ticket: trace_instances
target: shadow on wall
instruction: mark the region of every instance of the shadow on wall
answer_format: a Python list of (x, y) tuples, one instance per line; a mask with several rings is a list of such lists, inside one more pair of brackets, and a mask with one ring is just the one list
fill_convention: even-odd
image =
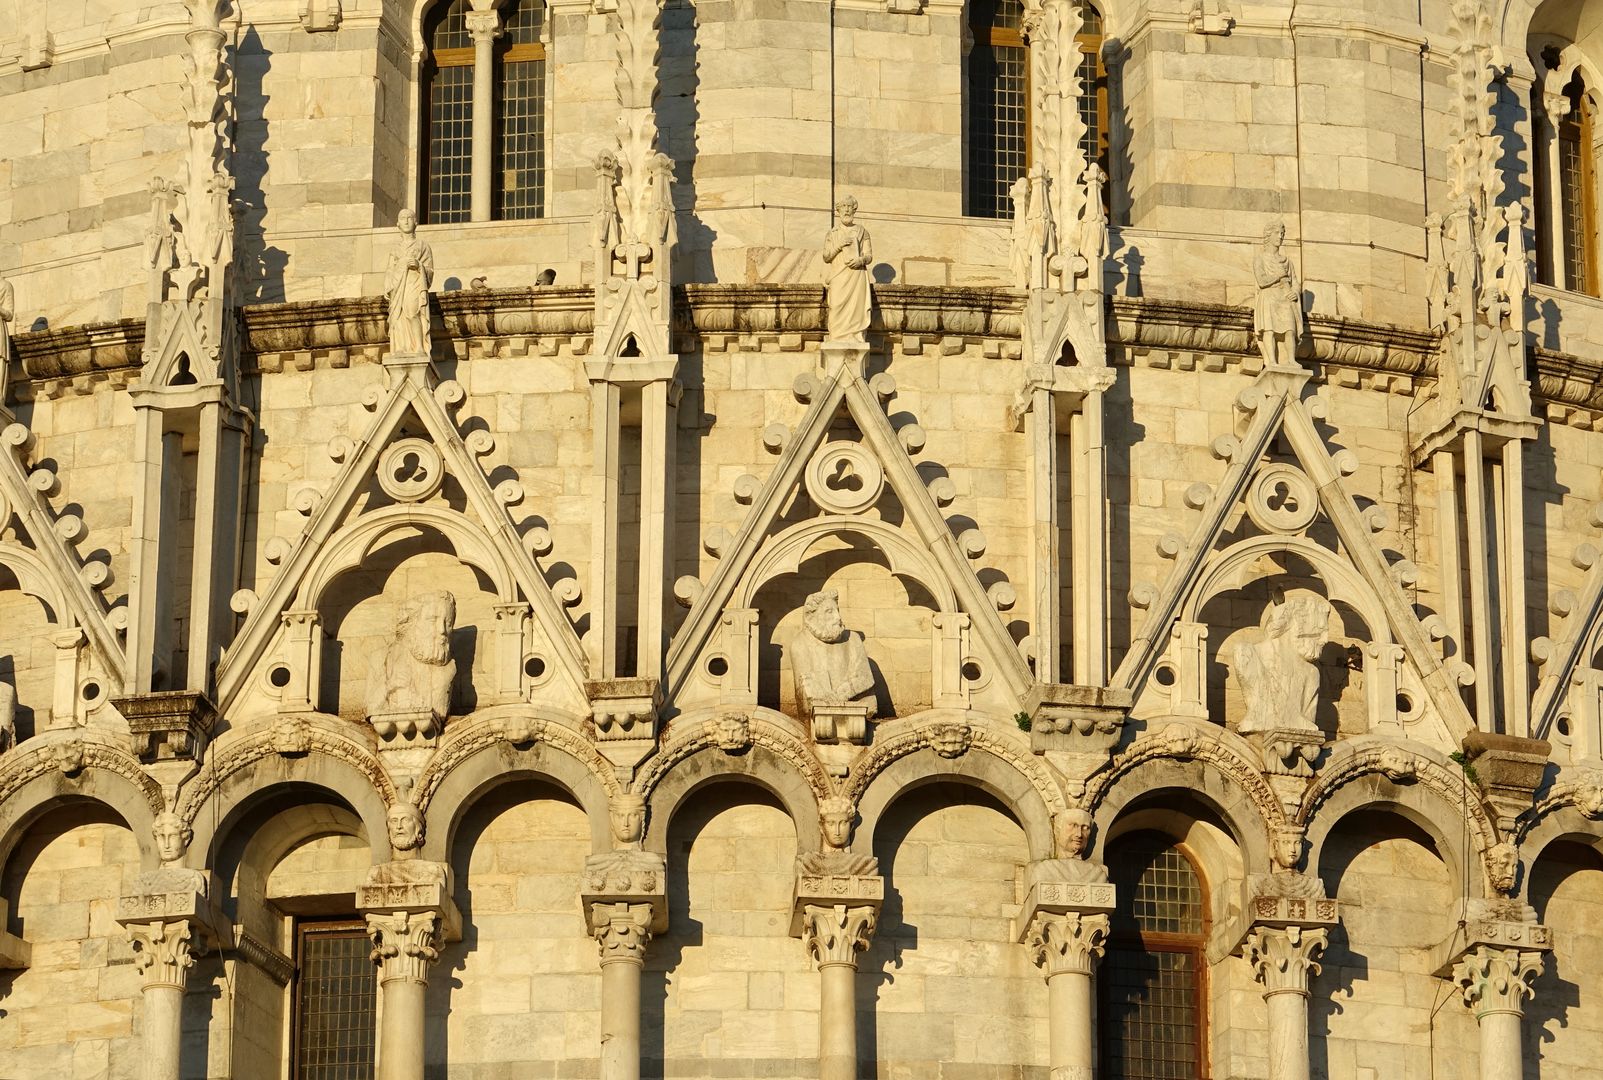
[(235, 132), (234, 170), (236, 175), (235, 197), (244, 207), (237, 228), (235, 268), (240, 296), (244, 302), (283, 302), (286, 298), (284, 276), (288, 260), (287, 252), (265, 242), (266, 199), (263, 184), (269, 166), (267, 106), (268, 98), (264, 91), (265, 74), (271, 69), (271, 55), (253, 26), (244, 32), (234, 57), (238, 115)]
[(668, 4), (662, 11), (661, 39), (663, 44), (659, 68), (660, 92), (654, 106), (661, 150), (674, 159), (676, 170), (674, 186), (677, 238), (675, 254), (680, 280), (711, 282), (717, 281), (711, 252), (718, 234), (696, 214), (697, 201), (695, 171), (697, 156), (699, 65), (698, 18), (694, 3)]

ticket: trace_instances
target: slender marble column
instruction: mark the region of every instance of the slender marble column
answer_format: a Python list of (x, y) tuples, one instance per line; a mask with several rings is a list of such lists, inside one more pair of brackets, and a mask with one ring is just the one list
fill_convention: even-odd
[(379, 979), (383, 1001), (377, 1080), (422, 1080), (424, 1060), (424, 1006), (429, 966), (438, 958), (441, 919), (434, 911), (401, 911), (388, 914), (370, 913), (366, 916), (368, 933), (373, 942), (372, 958), (379, 966)]
[(649, 903), (594, 903), (591, 907), (591, 930), (599, 945), (602, 976), (601, 1038), (601, 1080), (638, 1080), (641, 1074), (640, 1051), (640, 1016), (641, 976), (647, 945), (651, 937), (652, 908)]
[(147, 1080), (179, 1080), (182, 1009), (188, 969), (193, 966), (198, 949), (193, 942), (195, 927), (188, 919), (131, 924), (125, 927), (135, 952), (135, 966), (141, 972), (144, 1010), (141, 1046), (143, 1061), (142, 1076)]
[(1108, 915), (1041, 911), (1033, 917), (1025, 941), (1037, 966), (1044, 971), (1049, 993), (1049, 1061), (1053, 1080), (1094, 1080), (1094, 1041), (1092, 1027), (1092, 979), (1096, 960), (1102, 955), (1109, 925)]
[(1481, 945), (1462, 957), (1454, 969), (1454, 980), (1461, 987), (1466, 1005), (1474, 1011), (1480, 1033), (1481, 1080), (1522, 1080), (1523, 1072), (1521, 1025), (1524, 999), (1533, 994), (1529, 981), (1541, 973), (1543, 964), (1542, 953)]
[(1245, 956), (1254, 969), (1256, 978), (1264, 987), (1263, 996), (1268, 1008), (1269, 1080), (1310, 1080), (1307, 1006), (1310, 978), (1320, 970), (1317, 958), (1327, 945), (1328, 935), (1326, 929), (1295, 926), (1276, 928), (1259, 926), (1249, 934), (1244, 945)]
[(877, 922), (877, 910), (872, 906), (821, 905), (807, 904), (803, 910), (802, 935), (804, 944), (820, 972), (820, 1080), (857, 1080), (857, 1067), (855, 981), (858, 953), (867, 949)]
[(494, 134), (494, 42), (501, 32), (499, 13), (495, 10), (470, 12), (466, 16), (466, 26), (475, 46), (471, 136), (470, 214), (473, 221), (489, 221), (492, 216), (492, 178)]

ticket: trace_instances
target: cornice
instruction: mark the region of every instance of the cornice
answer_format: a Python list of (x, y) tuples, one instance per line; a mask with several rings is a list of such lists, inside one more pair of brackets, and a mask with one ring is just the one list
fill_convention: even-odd
[[(585, 354), (594, 325), (594, 293), (582, 285), (461, 290), (434, 296), (436, 342), (450, 344), (459, 359), (494, 356)], [(1259, 363), (1247, 308), (1179, 300), (1116, 296), (1109, 299), (1110, 361), (1119, 366), (1255, 371)], [(825, 307), (821, 285), (689, 284), (677, 289), (674, 329), (680, 351), (795, 350), (823, 338)], [(377, 362), (386, 345), (384, 298), (374, 296), (247, 306), (241, 312), (247, 369), (266, 373)], [(993, 357), (1015, 356), (1023, 309), (1023, 294), (1005, 288), (884, 285), (876, 287), (877, 328), (887, 349), (918, 355), (926, 346), (968, 342)], [(25, 378), (13, 382), (19, 397), (90, 393), (102, 382), (118, 388), (137, 377), (143, 336), (143, 320), (124, 321), (18, 333), (12, 340)], [(1312, 315), (1302, 355), (1335, 384), (1412, 394), (1416, 379), (1431, 379), (1436, 336), (1421, 330)], [(1573, 409), (1603, 409), (1603, 363), (1537, 348), (1533, 355), (1534, 388), (1542, 399)]]

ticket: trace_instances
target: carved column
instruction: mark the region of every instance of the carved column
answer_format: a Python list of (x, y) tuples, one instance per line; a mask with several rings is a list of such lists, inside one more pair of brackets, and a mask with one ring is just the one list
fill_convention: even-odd
[(590, 916), (592, 931), (599, 945), (602, 975), (601, 1074), (603, 1080), (637, 1080), (640, 1076), (640, 1010), (641, 976), (647, 945), (652, 935), (650, 929), (652, 909), (649, 904), (619, 903), (593, 905)]
[(381, 1000), (377, 1080), (422, 1080), (424, 1073), (424, 1009), (429, 967), (437, 959), (442, 942), (460, 939), (460, 916), (452, 899), (451, 869), (445, 864), (405, 858), (372, 867), (357, 894), (357, 908), (365, 914), (368, 934), (374, 945), (370, 958), (378, 965)]
[(819, 1080), (857, 1080), (855, 979), (858, 953), (868, 949), (877, 921), (877, 909), (872, 906), (823, 905), (807, 904), (802, 907), (802, 940), (820, 975), (820, 1033)]
[(475, 47), (470, 186), (470, 213), (472, 221), (489, 221), (492, 216), (492, 151), (494, 143), (494, 42), (501, 32), (499, 12), (493, 9), (482, 11), (471, 11), (465, 15), (466, 27)]
[(141, 1035), (142, 1075), (146, 1080), (178, 1080), (182, 1029), (182, 1008), (188, 972), (201, 949), (195, 923), (190, 919), (129, 924), (125, 929), (133, 944), (136, 968), (142, 975), (143, 1014)]
[(378, 964), (382, 1001), (377, 1080), (422, 1080), (424, 1055), (423, 1033), (425, 996), (429, 966), (439, 957), (440, 917), (435, 911), (399, 911), (388, 914), (367, 914), (367, 931), (373, 942), (372, 960)]
[(1107, 872), (1097, 864), (1066, 858), (1033, 864), (1028, 870), (1029, 887), (1019, 921), (1019, 941), (1029, 949), (1032, 960), (1043, 971), (1049, 993), (1049, 1062), (1054, 1080), (1090, 1080), (1094, 1077), (1093, 976), (1096, 961), (1102, 956), (1109, 927), (1108, 913), (1115, 907), (1115, 887), (1104, 880)]
[(1044, 971), (1049, 993), (1049, 1060), (1054, 1078), (1062, 1075), (1068, 1080), (1090, 1080), (1093, 1076), (1092, 991), (1095, 962), (1102, 956), (1110, 922), (1106, 914), (1088, 914), (1076, 911), (1056, 912), (1037, 912), (1028, 925), (1026, 945), (1031, 949), (1033, 962)]
[[(820, 973), (819, 1080), (857, 1080), (857, 1055), (855, 984), (858, 953), (868, 949), (884, 897), (884, 879), (879, 876), (876, 858), (855, 855), (843, 850), (827, 850), (798, 856), (790, 933), (801, 940)], [(850, 833), (831, 842), (847, 843)]]
[[(628, 847), (588, 857), (580, 897), (591, 933), (598, 943), (602, 980), (600, 1050), (601, 1080), (640, 1080), (640, 1004), (642, 967), (650, 937), (667, 929), (664, 857)], [(638, 842), (639, 831), (628, 837), (627, 842)], [(614, 842), (623, 840), (615, 830)]]
[(1308, 1080), (1310, 1074), (1307, 1006), (1310, 978), (1320, 970), (1317, 958), (1327, 945), (1328, 933), (1324, 928), (1308, 928), (1294, 925), (1282, 928), (1256, 927), (1250, 932), (1244, 945), (1244, 953), (1263, 989), (1263, 996), (1268, 1008), (1269, 1080)]
[(1474, 1011), (1480, 1033), (1481, 1080), (1521, 1080), (1523, 1075), (1521, 1023), (1524, 999), (1532, 995), (1529, 981), (1541, 973), (1543, 960), (1541, 952), (1480, 945), (1460, 959), (1453, 971), (1454, 981), (1461, 987), (1466, 1005)]

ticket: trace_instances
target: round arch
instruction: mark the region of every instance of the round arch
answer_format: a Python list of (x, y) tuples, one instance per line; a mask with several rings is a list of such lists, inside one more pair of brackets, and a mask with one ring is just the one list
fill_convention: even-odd
[(1466, 868), (1476, 868), (1475, 852), (1463, 851), (1466, 841), (1480, 848), (1477, 832), (1460, 813), (1433, 790), (1417, 784), (1401, 785), (1378, 773), (1368, 773), (1344, 784), (1321, 803), (1307, 824), (1307, 862), (1310, 872), (1317, 873), (1327, 840), (1344, 818), (1353, 813), (1370, 810), (1394, 814), (1425, 832), (1436, 846), (1437, 852), (1455, 883), (1468, 882), (1466, 896), (1473, 898), (1486, 895), (1485, 873), (1466, 873)]
[(1265, 535), (1238, 542), (1212, 559), (1192, 590), (1179, 617), (1186, 621), (1199, 621), (1199, 614), (1208, 603), (1221, 594), (1239, 588), (1246, 583), (1244, 576), (1262, 556), (1282, 552), (1296, 556), (1309, 564), (1325, 585), (1330, 599), (1345, 604), (1361, 618), (1373, 641), (1384, 643), (1391, 642), (1390, 624), (1377, 598), (1353, 568), (1330, 551), (1307, 538)]
[(644, 845), (647, 850), (666, 855), (668, 832), (673, 818), (692, 795), (711, 784), (727, 782), (756, 784), (777, 798), (790, 816), (797, 832), (797, 851), (803, 853), (820, 849), (820, 805), (811, 784), (796, 765), (767, 747), (754, 743), (741, 754), (727, 755), (713, 746), (703, 746), (693, 751), (667, 769), (646, 794), (648, 812)]
[(34, 824), (57, 809), (87, 801), (101, 806), (120, 819), (133, 835), (138, 850), (142, 870), (154, 870), (159, 864), (154, 842), (153, 827), (157, 813), (143, 789), (115, 771), (88, 766), (75, 778), (69, 778), (54, 769), (33, 778), (11, 793), (0, 806), (0, 870), (8, 865), (17, 846)]
[(949, 782), (979, 788), (1000, 801), (1023, 828), (1031, 861), (1053, 857), (1052, 811), (1033, 783), (1009, 761), (982, 748), (972, 747), (960, 757), (947, 759), (926, 746), (888, 763), (869, 780), (857, 804), (860, 820), (853, 847), (864, 852), (873, 851), (874, 836), (887, 811), (901, 796), (932, 783)]
[(854, 535), (866, 541), (882, 553), (892, 574), (915, 582), (934, 598), (941, 612), (952, 612), (958, 609), (956, 595), (950, 583), (926, 551), (913, 543), (898, 529), (877, 520), (831, 515), (792, 525), (766, 544), (729, 605), (738, 608), (753, 607), (753, 599), (766, 584), (783, 575), (798, 572), (813, 545), (826, 537)]
[(1107, 842), (1118, 820), (1143, 808), (1138, 804), (1161, 799), (1164, 792), (1179, 792), (1219, 818), (1238, 850), (1245, 872), (1267, 872), (1272, 864), (1268, 839), (1271, 824), (1256, 800), (1214, 764), (1204, 759), (1153, 757), (1132, 766), (1101, 793), (1092, 810), (1097, 827), (1090, 857), (1105, 862)]
[(1603, 823), (1589, 819), (1577, 807), (1565, 805), (1549, 810), (1522, 838), (1519, 846), (1521, 858), (1525, 871), (1521, 876), (1520, 888), (1522, 895), (1526, 889), (1531, 870), (1550, 846), (1560, 842), (1570, 842), (1591, 848), (1603, 855)]
[(611, 849), (608, 797), (599, 779), (587, 766), (559, 748), (539, 740), (522, 750), (505, 741), (485, 745), (452, 766), (434, 788), (425, 809), (425, 834), (421, 858), (448, 863), (455, 846), (457, 830), (474, 805), (493, 790), (511, 784), (531, 782), (552, 785), (571, 797), (583, 809), (589, 825), (593, 852), (601, 853)]
[(255, 807), (287, 791), (302, 790), (323, 793), (335, 804), (348, 806), (359, 818), (369, 840), (373, 864), (389, 861), (390, 852), (387, 839), (387, 804), (373, 777), (344, 759), (315, 750), (304, 757), (291, 760), (275, 754), (251, 759), (228, 772), (194, 809), (188, 821), (194, 833), (186, 862), (194, 865), (201, 856), (206, 866), (215, 866), (222, 846)]

